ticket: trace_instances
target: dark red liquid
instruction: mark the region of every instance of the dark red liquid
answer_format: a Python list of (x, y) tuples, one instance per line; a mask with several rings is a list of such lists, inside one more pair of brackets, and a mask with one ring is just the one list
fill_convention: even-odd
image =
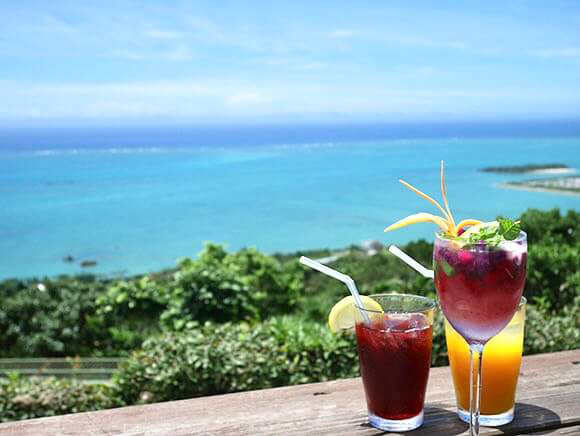
[(369, 412), (384, 419), (398, 420), (411, 418), (419, 414), (423, 408), (432, 352), (432, 327), (427, 322), (425, 316), (418, 314), (404, 322), (386, 314), (384, 319), (376, 320), (369, 326), (360, 323), (356, 325), (356, 332), (361, 373)]
[(525, 243), (519, 245), (514, 241), (509, 249), (499, 247), (488, 247), (483, 244), (467, 249), (461, 249), (454, 247), (445, 241), (437, 240), (434, 253), (435, 273), (435, 285), (442, 310), (448, 320), (459, 333), (470, 343), (485, 343), (499, 332), (509, 323), (519, 304), (525, 282), (527, 254)]

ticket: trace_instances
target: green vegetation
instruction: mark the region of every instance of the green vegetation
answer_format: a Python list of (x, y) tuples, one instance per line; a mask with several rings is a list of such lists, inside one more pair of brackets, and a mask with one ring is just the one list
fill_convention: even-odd
[(483, 172), (508, 173), (524, 173), (536, 171), (540, 170), (553, 169), (566, 169), (570, 167), (564, 164), (558, 163), (552, 164), (531, 164), (514, 166), (510, 166), (488, 167), (479, 170)]
[(356, 376), (358, 372), (356, 351), (353, 334), (333, 335), (324, 325), (291, 317), (276, 317), (262, 323), (232, 323), (218, 324), (210, 323), (177, 333), (169, 333), (146, 341), (142, 349), (135, 353), (123, 365), (115, 380), (126, 402), (160, 401), (310, 382)]
[[(4, 333), (0, 338), (0, 357), (115, 356), (128, 356), (110, 386), (86, 385), (52, 379), (39, 381), (14, 376), (0, 383), (0, 421), (143, 403), (357, 376), (358, 364), (352, 331), (333, 336), (326, 326), (327, 311), (347, 292), (341, 283), (298, 265), (297, 258), (301, 253), (268, 256), (249, 248), (229, 254), (221, 246), (209, 244), (197, 259), (185, 259), (173, 270), (122, 280), (100, 280), (93, 277), (65, 277), (37, 280), (8, 280), (0, 283), (0, 327)], [(528, 278), (525, 293), (529, 299), (525, 354), (580, 348), (580, 214), (571, 210), (564, 216), (557, 210), (546, 211), (528, 210), (520, 219), (529, 241)], [(353, 246), (332, 265), (355, 278), (362, 294), (396, 291), (435, 296), (433, 282), (420, 276), (386, 251), (370, 256)], [(433, 365), (447, 365), (441, 314), (434, 325)], [(427, 266), (432, 263), (432, 243), (417, 241), (405, 245), (404, 250)], [(321, 250), (317, 255), (330, 255), (331, 251)]]
[(8, 421), (25, 419), (104, 409), (122, 406), (120, 398), (116, 389), (107, 385), (85, 384), (63, 380), (50, 379), (42, 380), (24, 378), (14, 374), (0, 385), (0, 421)]

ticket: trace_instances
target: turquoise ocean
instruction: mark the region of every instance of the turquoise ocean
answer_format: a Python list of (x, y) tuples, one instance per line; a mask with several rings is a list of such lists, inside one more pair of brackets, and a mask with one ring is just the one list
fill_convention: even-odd
[[(528, 208), (580, 209), (580, 196), (505, 189), (497, 186), (504, 181), (526, 179), (531, 175), (504, 175), (477, 171), (485, 166), (556, 162), (580, 169), (580, 128), (577, 122), (546, 123), (427, 125), (370, 125), (232, 126), (140, 128), (69, 128), (31, 129), (15, 128), (0, 130), (0, 279), (12, 277), (36, 277), (87, 272), (110, 275), (129, 275), (172, 267), (180, 257), (195, 257), (206, 241), (222, 243), (231, 251), (250, 246), (269, 253), (319, 248), (340, 248), (366, 240), (400, 244), (418, 238), (433, 239), (434, 225), (420, 224), (384, 235), (383, 227), (416, 211), (436, 212), (432, 206), (397, 183), (399, 177), (440, 199), (439, 161), (445, 159), (448, 196), (453, 213), (459, 218), (493, 219), (498, 215), (515, 217)], [(81, 268), (80, 261), (97, 260), (93, 268)], [(74, 262), (63, 262), (64, 256), (73, 256)]]

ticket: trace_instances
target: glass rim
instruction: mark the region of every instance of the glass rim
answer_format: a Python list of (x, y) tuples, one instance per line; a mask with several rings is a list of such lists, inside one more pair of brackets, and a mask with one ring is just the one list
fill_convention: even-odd
[(372, 294), (367, 296), (371, 298), (398, 297), (412, 299), (423, 303), (423, 305), (418, 307), (411, 310), (390, 310), (387, 308), (383, 308), (383, 311), (374, 310), (360, 307), (355, 303), (355, 306), (360, 310), (369, 313), (375, 313), (379, 314), (383, 313), (404, 314), (424, 313), (437, 308), (437, 302), (430, 298), (424, 296), (413, 294), (405, 294), (390, 292), (392, 293), (388, 293)]
[[(516, 238), (512, 240), (506, 241), (504, 242), (520, 242), (527, 241), (527, 234), (524, 230), (520, 230), (520, 232)], [(453, 241), (453, 239), (446, 238), (442, 236), (442, 231), (437, 231), (439, 232), (435, 232), (435, 234), (436, 240), (443, 241)]]

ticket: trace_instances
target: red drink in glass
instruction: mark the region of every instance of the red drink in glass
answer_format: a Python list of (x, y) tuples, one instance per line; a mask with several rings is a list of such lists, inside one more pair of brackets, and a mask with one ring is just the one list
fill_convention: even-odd
[[(397, 431), (409, 430), (422, 424), (423, 409), (432, 353), (432, 314), (434, 303), (426, 314), (420, 313), (390, 313), (379, 296), (373, 296), (385, 309), (385, 313), (373, 313), (370, 324), (359, 322), (355, 325), (361, 374), (365, 391), (370, 423), (375, 427)], [(416, 296), (393, 295), (394, 298), (415, 297)]]

